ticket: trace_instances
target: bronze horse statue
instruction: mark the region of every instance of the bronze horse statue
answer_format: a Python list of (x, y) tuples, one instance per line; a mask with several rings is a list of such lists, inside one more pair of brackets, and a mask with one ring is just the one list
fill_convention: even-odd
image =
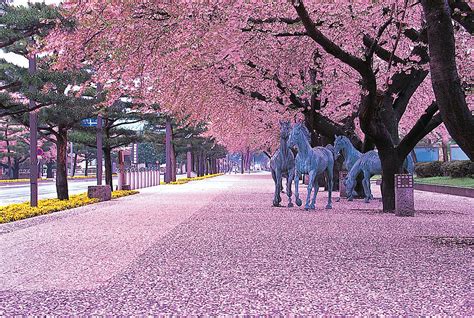
[(282, 178), (286, 177), (286, 193), (288, 197), (288, 207), (293, 207), (293, 204), (291, 200), (292, 193), (291, 186), (295, 173), (295, 159), (293, 153), (287, 144), (291, 128), (290, 122), (286, 121), (284, 122), (280, 121), (280, 148), (272, 155), (270, 162), (272, 177), (275, 184), (275, 190), (273, 202), (274, 207), (280, 206), (281, 198), (280, 194), (283, 190), (282, 183)]

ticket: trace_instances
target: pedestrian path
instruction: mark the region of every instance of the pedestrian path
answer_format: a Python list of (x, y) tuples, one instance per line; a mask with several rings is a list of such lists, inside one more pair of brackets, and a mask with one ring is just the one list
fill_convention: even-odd
[(271, 208), (273, 184), (268, 174), (254, 175), (228, 175), (178, 186), (162, 186), (144, 189), (138, 195), (0, 226), (0, 315), (25, 314), (177, 314), (181, 315), (218, 314), (359, 314), (422, 315), (435, 314), (464, 316), (469, 314), (470, 278), (472, 255), (472, 228), (474, 199), (416, 192), (416, 206), (419, 211), (414, 218), (398, 218), (391, 214), (380, 213), (381, 205), (377, 200), (371, 203), (336, 201), (333, 210), (324, 210), (326, 193), (320, 193), (316, 211), (307, 212), (300, 208)]

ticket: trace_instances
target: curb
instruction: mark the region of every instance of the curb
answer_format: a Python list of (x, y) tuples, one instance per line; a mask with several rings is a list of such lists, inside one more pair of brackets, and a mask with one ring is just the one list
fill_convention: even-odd
[(466, 188), (450, 186), (442, 185), (433, 185), (429, 184), (415, 183), (414, 188), (416, 190), (432, 192), (439, 193), (454, 195), (458, 196), (469, 197), (474, 198), (474, 188)]

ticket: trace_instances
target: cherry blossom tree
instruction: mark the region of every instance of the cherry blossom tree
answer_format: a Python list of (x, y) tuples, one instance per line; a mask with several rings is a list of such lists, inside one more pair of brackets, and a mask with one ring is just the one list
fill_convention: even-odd
[[(58, 51), (58, 68), (91, 65), (95, 71), (95, 80), (104, 84), (112, 99), (126, 95), (145, 104), (157, 103), (176, 116), (209, 123), (209, 133), (232, 150), (263, 149), (275, 147), (277, 139), (274, 125), (279, 119), (304, 120), (315, 135), (324, 135), (330, 141), (334, 134), (347, 134), (358, 148), (370, 149), (375, 145), (379, 151), (383, 167), (384, 210), (394, 209), (393, 175), (401, 170), (401, 163), (417, 142), (441, 123), (441, 116), (429, 80), (429, 60), (426, 29), (424, 25), (421, 5), (411, 1), (367, 4), (338, 1), (331, 3), (308, 3), (308, 8), (301, 0), (288, 3), (237, 3), (230, 5), (185, 2), (169, 4), (109, 4), (93, 3), (68, 6), (66, 12), (79, 20), (74, 33), (66, 32), (59, 27), (52, 34), (45, 49)], [(463, 66), (460, 71), (463, 81), (472, 75), (472, 60), (468, 53), (473, 39), (460, 29), (456, 34), (457, 56)]]

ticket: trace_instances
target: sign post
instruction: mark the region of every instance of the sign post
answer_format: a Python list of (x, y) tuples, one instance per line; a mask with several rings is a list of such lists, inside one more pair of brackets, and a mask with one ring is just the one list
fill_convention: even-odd
[[(38, 151), (37, 142), (37, 114), (35, 110), (36, 104), (34, 100), (30, 98), (29, 103), (29, 109), (30, 147), (30, 204), (33, 208), (38, 206), (38, 170), (37, 149)], [(36, 72), (36, 55), (32, 54), (29, 58), (29, 74), (33, 76)], [(32, 93), (36, 92), (34, 85), (30, 85), (28, 90)]]

